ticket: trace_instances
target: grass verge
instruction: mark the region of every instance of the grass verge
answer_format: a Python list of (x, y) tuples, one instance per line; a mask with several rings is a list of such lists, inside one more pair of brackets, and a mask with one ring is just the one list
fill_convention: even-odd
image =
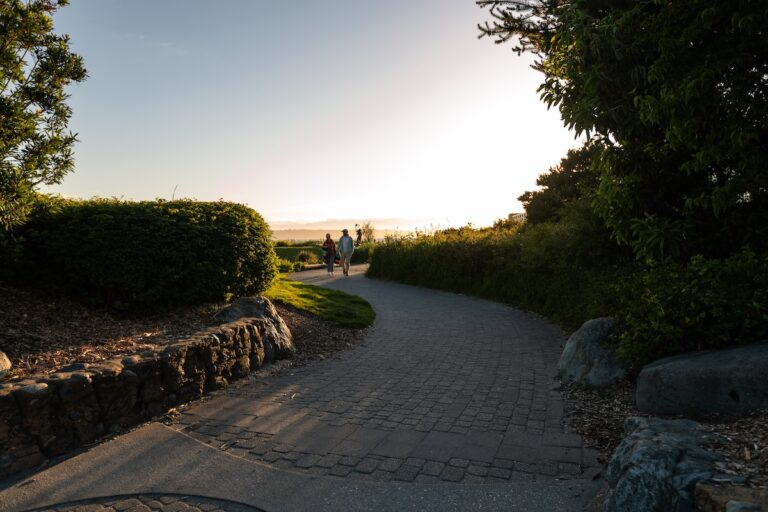
[(375, 314), (369, 303), (363, 299), (340, 291), (328, 289), (295, 281), (289, 280), (281, 274), (264, 294), (269, 299), (318, 316), (339, 326), (351, 328), (364, 328), (369, 326), (374, 322)]

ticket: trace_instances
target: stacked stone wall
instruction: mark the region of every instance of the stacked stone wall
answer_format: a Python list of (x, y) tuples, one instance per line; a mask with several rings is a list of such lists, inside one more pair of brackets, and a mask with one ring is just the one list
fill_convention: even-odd
[[(294, 349), (289, 331), (277, 314), (263, 318), (245, 318), (211, 328), (192, 337), (157, 349), (94, 364), (73, 364), (55, 373), (0, 385), (0, 478), (40, 465), (47, 460), (94, 441), (105, 434), (117, 433), (131, 426), (164, 413), (174, 406), (200, 398), (208, 391), (227, 385), (230, 381), (241, 378), (267, 363), (290, 356)], [(270, 303), (268, 309), (275, 312)]]

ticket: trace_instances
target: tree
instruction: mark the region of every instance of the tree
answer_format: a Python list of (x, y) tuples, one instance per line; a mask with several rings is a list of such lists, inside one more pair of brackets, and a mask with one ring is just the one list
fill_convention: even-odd
[(527, 191), (517, 198), (525, 208), (528, 223), (533, 224), (545, 222), (555, 222), (560, 220), (563, 208), (577, 200), (592, 197), (598, 181), (597, 176), (591, 168), (592, 154), (596, 151), (596, 146), (588, 141), (583, 147), (570, 150), (557, 166), (550, 168), (548, 172), (540, 175), (535, 183), (543, 189), (536, 191)]
[(371, 243), (375, 241), (375, 229), (371, 221), (365, 221), (361, 226), (362, 233), (363, 237), (363, 241), (366, 243)]
[(53, 34), (53, 14), (60, 8), (67, 5), (68, 0), (3, 0), (0, 4), (0, 225), (8, 229), (23, 222), (33, 203), (35, 186), (59, 183), (73, 168), (72, 148), (77, 136), (66, 130), (71, 113), (64, 90), (70, 83), (83, 81), (87, 75), (81, 57), (69, 51), (69, 36)]
[(639, 256), (655, 259), (684, 258), (696, 253), (722, 257), (745, 245), (761, 251), (768, 249), (768, 49), (768, 4), (759, 0), (724, 2), (718, 0), (648, 1), (562, 0), (540, 2), (534, 1), (478, 1), (479, 6), (490, 8), (495, 21), (480, 27), (481, 33), (502, 42), (518, 37), (517, 52), (529, 51), (538, 56), (535, 67), (545, 75), (539, 93), (548, 106), (558, 106), (566, 126), (591, 136), (597, 147), (592, 166), (600, 174), (593, 205), (619, 242), (630, 245)]

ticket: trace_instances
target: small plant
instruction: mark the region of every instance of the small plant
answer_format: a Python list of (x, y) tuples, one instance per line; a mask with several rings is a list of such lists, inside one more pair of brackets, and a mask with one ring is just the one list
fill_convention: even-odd
[(308, 250), (302, 250), (295, 256), (295, 261), (307, 264), (319, 263), (320, 261), (316, 253)]
[(277, 265), (279, 273), (289, 273), (294, 271), (294, 262), (284, 259), (279, 259)]

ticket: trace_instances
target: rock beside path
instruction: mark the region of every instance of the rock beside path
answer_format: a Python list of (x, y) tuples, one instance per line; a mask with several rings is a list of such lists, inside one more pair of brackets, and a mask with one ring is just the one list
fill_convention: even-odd
[(607, 469), (607, 477), (609, 488), (605, 503), (605, 512), (621, 512), (633, 510), (664, 510), (670, 512), (694, 511), (694, 488), (698, 482), (711, 480), (717, 476), (714, 464), (721, 458), (701, 447), (707, 442), (716, 440), (714, 436), (699, 429), (699, 424), (689, 420), (668, 420), (634, 417), (628, 419), (625, 424), (626, 436), (614, 452)]
[(657, 414), (680, 414), (701, 415), (711, 413), (737, 414), (755, 410), (768, 408), (768, 343), (764, 343), (721, 350), (685, 354), (662, 359), (644, 367), (638, 377), (636, 396), (637, 406), (641, 411)]
[(259, 296), (255, 297), (241, 297), (225, 307), (213, 317), (216, 320), (225, 324), (247, 318), (260, 324), (262, 335), (269, 342), (269, 346), (275, 348), (277, 358), (289, 357), (295, 353), (295, 347), (292, 340), (292, 335), (288, 327), (270, 300), (264, 297)]
[(605, 317), (586, 321), (568, 340), (559, 362), (559, 371), (561, 379), (567, 383), (572, 383), (594, 387), (605, 387), (613, 385), (625, 377), (625, 370), (612, 349), (605, 344), (614, 324), (613, 318)]
[(721, 485), (703, 482), (696, 485), (695, 490), (696, 511), (701, 512), (720, 512), (724, 510), (728, 512), (740, 511), (745, 512), (749, 511), (758, 512), (762, 510), (768, 511), (768, 490), (764, 489), (749, 488), (731, 485)]
[(12, 364), (10, 360), (4, 352), (0, 349), (0, 378), (5, 377), (12, 368)]

